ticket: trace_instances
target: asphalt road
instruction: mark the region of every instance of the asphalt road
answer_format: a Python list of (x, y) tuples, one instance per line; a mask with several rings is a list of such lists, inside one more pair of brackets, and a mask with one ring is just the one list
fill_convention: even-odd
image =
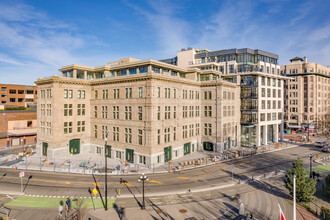
[[(201, 191), (204, 189), (215, 189), (220, 186), (230, 185), (232, 181), (231, 174), (231, 164), (234, 164), (234, 181), (238, 182), (239, 178), (242, 181), (260, 175), (277, 170), (285, 170), (291, 167), (293, 161), (299, 157), (303, 159), (306, 167), (309, 167), (309, 160), (308, 156), (310, 153), (315, 154), (324, 155), (319, 148), (312, 146), (300, 146), (294, 148), (273, 152), (242, 159), (228, 163), (222, 163), (173, 173), (155, 174), (148, 175), (149, 179), (145, 184), (146, 189), (145, 193), (150, 196), (184, 193), (189, 189), (192, 191)], [(88, 188), (95, 188), (95, 182), (92, 175), (83, 175), (63, 173), (43, 172), (25, 170), (25, 176), (23, 179), (23, 188), (25, 193), (29, 195), (78, 196), (89, 197)], [(108, 176), (108, 196), (116, 196), (120, 188), (121, 197), (141, 196), (141, 189), (142, 183), (138, 182), (139, 175), (121, 175), (119, 176)], [(0, 185), (1, 193), (8, 192), (20, 192), (21, 180), (19, 177), (20, 170), (0, 169)], [(104, 197), (104, 176), (98, 176), (94, 177), (99, 186)], [(128, 182), (126, 184), (120, 184), (120, 178)]]

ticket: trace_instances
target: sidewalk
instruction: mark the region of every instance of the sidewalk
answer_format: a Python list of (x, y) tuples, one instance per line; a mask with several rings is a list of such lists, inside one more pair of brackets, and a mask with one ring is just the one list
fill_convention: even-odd
[[(147, 173), (165, 173), (171, 171), (171, 172), (199, 167), (217, 163), (225, 162), (251, 156), (257, 154), (261, 154), (298, 146), (294, 143), (282, 142), (277, 146), (274, 144), (260, 147), (257, 149), (239, 147), (235, 148), (231, 148), (222, 153), (218, 152), (198, 151), (177, 159), (173, 159), (170, 164), (168, 162), (156, 167), (155, 166), (149, 167), (142, 164), (130, 164), (126, 165), (119, 160), (115, 159), (108, 159), (108, 174), (111, 175), (132, 174)], [(31, 156), (25, 156), (19, 160), (11, 161), (15, 159), (14, 155), (6, 159), (9, 160), (1, 163), (0, 168), (12, 168), (34, 170), (41, 170), (45, 171), (70, 173), (91, 174), (103, 174), (104, 170), (103, 165), (104, 161), (104, 157), (100, 155), (98, 156), (82, 155), (73, 155), (65, 159), (55, 159), (51, 161), (46, 160), (44, 157), (40, 157), (35, 155)]]

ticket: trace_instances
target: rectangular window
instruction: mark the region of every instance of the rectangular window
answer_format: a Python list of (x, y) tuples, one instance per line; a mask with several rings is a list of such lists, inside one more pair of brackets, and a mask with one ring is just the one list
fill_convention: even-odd
[(157, 87), (157, 97), (160, 98), (160, 87)]
[(161, 116), (161, 109), (159, 105), (157, 108), (157, 119), (160, 120)]
[(66, 88), (64, 91), (64, 98), (67, 99), (68, 97), (68, 90)]
[(143, 115), (142, 112), (143, 114), (142, 110), (142, 106), (138, 106), (138, 119), (141, 120), (142, 120)]
[(272, 105), (273, 109), (276, 109), (276, 102), (277, 101), (273, 100), (273, 107)]
[(149, 72), (148, 71), (148, 67), (146, 66), (142, 67), (140, 67), (139, 70), (140, 74), (145, 73)]
[(114, 97), (113, 95), (114, 99), (119, 99), (119, 89), (113, 89), (113, 93)]
[(204, 135), (208, 135), (211, 136), (212, 134), (212, 124), (208, 123), (205, 123), (204, 126)]
[(139, 98), (143, 98), (143, 87), (139, 87)]
[(85, 99), (85, 90), (82, 90), (81, 97), (81, 99)]
[(260, 119), (261, 121), (265, 121), (265, 113), (261, 113), (260, 115)]
[(267, 109), (271, 109), (271, 101), (269, 99), (267, 102)]
[(132, 88), (126, 88), (126, 97), (127, 99), (132, 98)]
[(176, 138), (176, 127), (173, 127), (173, 139), (175, 142)]
[(176, 89), (173, 89), (173, 95), (175, 99), (176, 97)]
[(81, 99), (81, 90), (78, 90), (77, 94), (77, 98), (80, 99)]
[(94, 106), (94, 117), (97, 118), (97, 106)]
[(106, 118), (105, 119), (109, 117), (107, 117), (108, 115), (108, 106), (102, 106), (102, 118)]
[(132, 120), (132, 107), (130, 106), (125, 106), (125, 119), (128, 120)]
[(94, 125), (94, 138), (97, 138), (97, 132), (98, 134), (97, 129), (97, 125)]
[(262, 88), (262, 97), (265, 97), (265, 88)]
[(69, 90), (69, 99), (72, 99), (73, 97), (73, 90)]
[(119, 119), (119, 106), (113, 106), (113, 119)]
[(139, 145), (140, 145), (144, 144), (142, 142), (142, 136), (143, 132), (142, 129), (138, 129), (138, 141)]
[(272, 113), (272, 120), (276, 120), (276, 113)]
[(132, 135), (131, 128), (125, 128), (125, 143), (132, 143)]
[(267, 113), (267, 121), (271, 121), (271, 113)]
[(157, 134), (158, 134), (157, 139), (157, 143), (160, 144), (161, 137), (160, 136), (160, 129), (158, 129)]
[(119, 127), (113, 127), (113, 141), (117, 141), (118, 143), (119, 139)]
[(173, 118), (176, 119), (176, 106), (173, 106)]
[(16, 90), (10, 89), (9, 92), (11, 94), (16, 94)]

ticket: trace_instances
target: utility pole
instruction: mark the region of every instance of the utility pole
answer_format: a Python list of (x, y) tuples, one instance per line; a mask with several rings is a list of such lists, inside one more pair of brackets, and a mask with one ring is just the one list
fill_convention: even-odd
[(297, 176), (293, 175), (293, 220), (296, 220), (296, 177)]
[(311, 154), (309, 154), (310, 162), (310, 178), (312, 178), (312, 161), (313, 155)]
[(108, 209), (107, 196), (107, 155), (106, 153), (107, 149), (106, 151), (107, 146), (108, 132), (106, 133), (105, 144), (104, 148), (105, 160), (105, 211), (109, 210)]

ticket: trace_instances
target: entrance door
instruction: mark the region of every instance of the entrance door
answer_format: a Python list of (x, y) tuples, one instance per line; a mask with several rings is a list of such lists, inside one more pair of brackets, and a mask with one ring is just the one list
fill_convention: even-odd
[(190, 154), (191, 150), (191, 143), (188, 143), (184, 144), (184, 155)]
[(75, 154), (79, 154), (80, 152), (80, 139), (72, 139), (74, 140), (70, 140), (69, 146), (70, 154), (74, 155)]
[(268, 125), (268, 130), (267, 135), (268, 133), (268, 139), (267, 137), (268, 141), (269, 142), (274, 142), (274, 141), (273, 137), (274, 139), (273, 131), (274, 133), (273, 125)]
[(105, 148), (105, 156), (109, 158), (111, 158), (111, 146), (110, 145), (106, 145)]
[(213, 151), (213, 143), (207, 142), (203, 142), (203, 149), (207, 151)]
[(42, 156), (47, 156), (48, 143), (44, 142), (42, 142)]
[(172, 147), (170, 146), (165, 148), (164, 149), (164, 160), (165, 162), (169, 162), (172, 158)]
[(130, 149), (126, 149), (126, 161), (130, 163), (133, 163), (134, 161), (134, 150)]

